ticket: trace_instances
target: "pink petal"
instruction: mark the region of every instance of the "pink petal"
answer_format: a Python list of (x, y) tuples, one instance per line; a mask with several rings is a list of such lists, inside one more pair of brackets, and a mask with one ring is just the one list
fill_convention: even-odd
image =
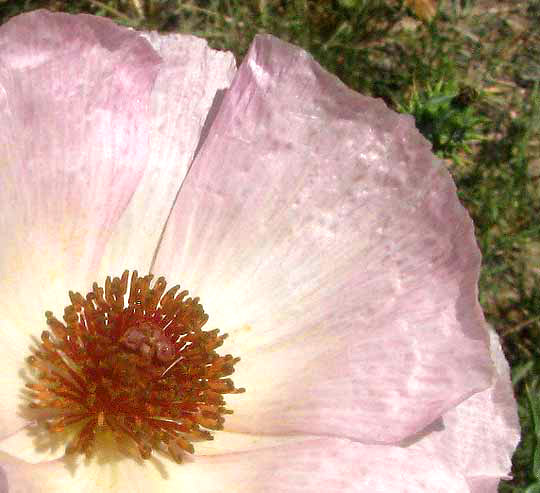
[(243, 453), (203, 457), (198, 457), (181, 465), (160, 459), (142, 465), (126, 458), (100, 464), (96, 461), (82, 462), (71, 468), (61, 461), (31, 465), (5, 454), (0, 454), (0, 464), (9, 485), (27, 493), (39, 492), (76, 491), (82, 493), (98, 493), (112, 491), (120, 493), (168, 492), (188, 491), (192, 493), (220, 493), (224, 491), (249, 493), (386, 493), (393, 491), (408, 493), (429, 492), (464, 493), (468, 490), (464, 479), (456, 476), (442, 465), (429, 463), (429, 457), (423, 457), (398, 447), (372, 446), (365, 456), (368, 447), (336, 439), (308, 439), (277, 447), (265, 448)]
[(496, 492), (499, 478), (507, 478), (510, 472), (512, 455), (520, 439), (520, 429), (516, 403), (510, 378), (510, 371), (495, 331), (490, 331), (491, 354), (496, 367), (496, 375), (493, 384), (490, 388), (471, 397), (444, 415), (439, 423), (424, 431), (425, 436), (410, 446), (437, 457), (438, 461), (463, 474), (472, 485), (471, 492)]
[[(105, 273), (127, 268), (147, 272), (170, 210), (196, 150), (207, 116), (212, 105), (218, 102), (222, 91), (229, 86), (235, 71), (235, 60), (231, 53), (212, 50), (203, 39), (185, 35), (146, 33), (147, 38), (163, 60), (152, 93), (150, 104), (150, 156), (143, 178), (121, 218), (108, 245), (101, 269)], [(118, 258), (122, 259), (122, 266), (118, 266)]]
[(200, 298), (210, 316), (209, 325), (231, 333), (226, 350), (241, 357), (234, 383), (247, 388), (247, 393), (227, 398), (236, 412), (227, 421), (230, 430), (274, 434), (296, 432), (351, 437), (368, 442), (394, 442), (418, 431), (469, 396), (488, 387), (492, 371), (483, 316), (477, 301), (477, 281), (480, 259), (470, 219), (458, 201), (452, 179), (414, 127), (411, 117), (391, 113), (382, 102), (358, 95), (320, 68), (304, 51), (269, 37), (258, 37), (242, 65), (184, 184), (169, 222), (153, 270), (176, 279)]
[[(118, 219), (134, 192), (143, 174), (147, 156), (148, 124), (147, 106), (160, 59), (147, 42), (134, 32), (118, 27), (108, 20), (84, 15), (74, 16), (37, 11), (14, 18), (0, 29), (0, 82), (2, 90), (0, 101), (0, 146), (4, 160), (0, 172), (1, 187), (0, 206), (3, 211), (0, 234), (4, 238), (1, 277), (2, 302), (10, 304), (0, 313), (22, 312), (43, 320), (43, 312), (50, 306), (41, 300), (54, 301), (61, 306), (65, 304), (68, 289), (89, 289), (104, 248)], [(58, 301), (57, 283), (65, 286)]]
[(21, 371), (30, 341), (28, 334), (39, 335), (45, 324), (44, 311), (49, 309), (62, 316), (68, 290), (89, 289), (105, 245), (117, 221), (142, 177), (147, 156), (148, 117), (147, 109), (150, 92), (160, 60), (147, 42), (134, 32), (119, 27), (107, 20), (84, 15), (74, 16), (37, 11), (13, 19), (0, 28), (0, 150), (0, 196), (2, 252), (0, 263), (0, 343), (2, 361), (6, 362), (0, 399), (0, 437), (17, 429), (23, 422), (16, 410), (20, 403)]
[[(519, 438), (519, 425), (507, 365), (496, 335), (491, 333), (491, 348), (497, 371), (493, 387), (473, 396), (443, 416), (437, 426), (432, 425), (408, 444), (398, 446), (365, 445), (344, 440), (297, 437), (259, 437), (245, 434), (215, 433), (216, 441), (196, 443), (196, 457), (179, 467), (158, 456), (142, 466), (124, 458), (102, 461), (99, 455), (93, 463), (80, 463), (74, 474), (66, 472), (66, 465), (62, 461), (42, 462), (61, 456), (62, 446), (54, 452), (36, 445), (35, 433), (21, 433), (0, 443), (0, 462), (13, 486), (27, 485), (29, 491), (107, 491), (114, 480), (114, 491), (124, 492), (137, 485), (141, 492), (152, 491), (168, 492), (188, 483), (190, 493), (209, 493), (221, 491), (304, 493), (339, 492), (386, 493), (390, 491), (409, 492), (429, 492), (496, 493), (499, 478), (507, 475), (510, 467), (510, 458)], [(94, 484), (97, 477), (101, 478), (99, 485)]]
[(51, 310), (61, 318), (69, 290), (88, 292), (94, 280), (102, 281), (106, 274), (118, 275), (126, 268), (149, 269), (164, 224), (198, 142), (206, 117), (218, 90), (228, 85), (234, 70), (233, 56), (208, 49), (205, 42), (191, 37), (147, 35), (163, 59), (141, 35), (104, 19), (84, 15), (74, 16), (38, 11), (14, 18), (0, 29), (0, 125), (4, 130), (0, 137), (0, 149), (4, 158), (0, 165), (0, 209), (5, 212), (0, 222), (0, 236), (4, 239), (0, 264), (0, 348), (2, 360), (10, 363), (0, 378), (3, 388), (0, 403), (0, 437), (15, 431), (25, 422), (16, 410), (20, 404), (21, 374), (30, 343), (29, 334), (38, 336), (45, 327), (44, 310)]
[(482, 477), (477, 477), (473, 478), (468, 478), (467, 480), (469, 487), (470, 493), (497, 493), (498, 490), (499, 480), (498, 478)]

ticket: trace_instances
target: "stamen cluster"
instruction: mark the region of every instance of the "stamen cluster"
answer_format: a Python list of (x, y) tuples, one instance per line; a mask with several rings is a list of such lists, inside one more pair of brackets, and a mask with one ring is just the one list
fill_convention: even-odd
[(224, 394), (241, 392), (227, 376), (231, 375), (239, 359), (230, 355), (220, 356), (215, 352), (227, 336), (216, 330), (207, 331), (201, 330), (208, 318), (197, 298), (187, 298), (188, 291), (180, 291), (180, 285), (166, 291), (166, 281), (162, 276), (152, 284), (153, 276), (138, 277), (136, 270), (130, 278), (127, 307), (125, 301), (130, 273), (126, 270), (120, 279), (107, 277), (104, 290), (94, 282), (92, 291), (85, 297), (78, 293), (70, 292), (71, 305), (65, 308), (63, 324), (49, 312), (45, 312), (49, 330), (41, 333), (41, 340), (27, 361), (36, 370), (32, 381), (26, 385), (30, 390), (29, 408), (42, 410), (38, 416), (50, 432), (74, 431), (65, 452), (92, 455), (98, 433), (111, 433), (120, 449), (133, 444), (143, 459), (150, 458), (153, 450), (167, 451), (174, 460), (180, 462), (184, 452), (194, 453), (193, 441), (212, 440), (211, 430), (223, 429), (224, 416), (233, 412), (225, 408)]

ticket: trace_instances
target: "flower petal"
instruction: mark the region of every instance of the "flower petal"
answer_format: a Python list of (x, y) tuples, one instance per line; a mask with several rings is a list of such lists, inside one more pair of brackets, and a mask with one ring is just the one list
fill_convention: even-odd
[(104, 249), (114, 227), (142, 177), (147, 157), (148, 121), (147, 109), (150, 93), (160, 60), (147, 41), (133, 31), (118, 27), (109, 20), (84, 15), (76, 16), (37, 11), (13, 19), (0, 28), (0, 192), (2, 254), (0, 258), (0, 344), (2, 361), (10, 361), (2, 376), (4, 383), (9, 382), (0, 395), (0, 436), (15, 429), (21, 418), (14, 412), (20, 396), (11, 387), (22, 384), (19, 375), (31, 334), (38, 335), (44, 327), (44, 313), (48, 308), (61, 318), (69, 290), (89, 289)]
[[(0, 451), (30, 464), (36, 464), (64, 458), (66, 446), (72, 436), (69, 431), (51, 434), (41, 425), (30, 425), (10, 436), (0, 440)], [(196, 442), (195, 447), (195, 456), (208, 456), (238, 453), (265, 448), (280, 446), (306, 440), (305, 435), (289, 436), (274, 436), (264, 435), (258, 436), (250, 434), (234, 433), (221, 431), (214, 434), (214, 440)], [(111, 449), (111, 444), (102, 440), (97, 443), (98, 458), (104, 456), (99, 446), (104, 446), (105, 449)], [(110, 455), (116, 455), (116, 444), (112, 443), (112, 450), (105, 450)]]
[[(8, 396), (0, 405), (0, 437), (4, 434), (1, 415), (7, 414), (20, 424), (13, 411), (21, 381), (13, 377), (21, 372), (29, 333), (39, 334), (44, 324), (43, 312), (48, 308), (60, 316), (67, 301), (67, 290), (89, 291), (92, 282), (128, 268), (149, 269), (164, 224), (196, 148), (210, 108), (219, 90), (228, 86), (234, 71), (234, 60), (231, 54), (210, 50), (204, 41), (188, 36), (145, 34), (150, 43), (137, 33), (117, 26), (106, 20), (89, 16), (73, 16), (40, 11), (15, 18), (1, 28), (0, 83), (0, 124), (5, 131), (0, 139), (4, 159), (0, 164), (0, 207), (9, 212), (0, 224), (0, 234), (5, 238), (0, 267), (0, 293), (1, 347), (9, 348), (10, 372), (2, 374)], [(18, 335), (24, 338), (20, 341), (12, 341)]]
[(151, 125), (149, 161), (143, 178), (118, 224), (108, 245), (105, 257), (102, 262), (101, 272), (105, 274), (119, 270), (118, 259), (123, 259), (120, 268), (148, 272), (167, 217), (196, 150), (207, 117), (211, 108), (218, 105), (222, 91), (230, 85), (236, 67), (233, 55), (228, 52), (221, 52), (210, 49), (205, 40), (187, 35), (147, 33), (146, 37), (163, 59), (152, 93), (150, 112)]
[[(496, 368), (496, 375), (492, 387), (471, 397), (455, 408), (444, 414), (440, 422), (424, 431), (424, 436), (411, 446), (432, 455), (452, 469), (459, 471), (480, 491), (496, 492), (499, 478), (508, 478), (511, 467), (511, 458), (520, 438), (520, 429), (516, 403), (510, 378), (510, 371), (496, 333), (490, 329), (491, 354)], [(479, 485), (486, 485), (482, 490)]]
[(470, 219), (458, 201), (453, 182), (414, 127), (411, 117), (391, 113), (382, 102), (358, 95), (320, 68), (304, 51), (270, 37), (258, 37), (242, 66), (183, 185), (158, 252), (154, 272), (173, 275), (201, 300), (210, 316), (209, 325), (231, 332), (227, 349), (243, 358), (236, 368), (235, 385), (248, 388), (245, 394), (228, 397), (235, 412), (227, 421), (231, 430), (271, 434), (299, 432), (351, 437), (368, 442), (394, 442), (418, 431), (470, 395), (489, 386), (492, 371), (483, 316), (476, 297), (480, 259)]
[(499, 479), (490, 477), (475, 477), (473, 478), (467, 478), (468, 486), (469, 484), (470, 493), (497, 493), (498, 491)]
[(468, 491), (464, 478), (457, 476), (440, 464), (430, 462), (431, 458), (403, 448), (382, 446), (365, 446), (338, 439), (318, 439), (308, 438), (303, 441), (241, 453), (199, 457), (179, 465), (163, 460), (153, 460), (142, 465), (127, 459), (100, 464), (95, 461), (68, 468), (62, 460), (32, 465), (1, 453), (0, 462), (7, 484), (19, 487), (24, 493), (67, 491), (76, 491), (82, 493), (97, 493), (113, 491), (120, 493), (141, 493), (151, 491), (169, 492), (186, 491), (193, 493), (216, 493), (226, 491), (248, 493), (318, 493), (322, 491), (329, 493), (386, 493), (391, 490), (406, 493), (431, 492), (464, 493)]
[[(66, 473), (66, 465), (63, 461), (41, 462), (62, 456), (59, 446), (50, 450), (39, 441), (35, 433), (22, 432), (0, 443), (0, 463), (6, 470), (8, 480), (17, 485), (26, 484), (29, 491), (55, 491), (59, 488), (80, 491), (108, 491), (108, 486), (122, 493), (137, 484), (141, 491), (168, 491), (172, 487), (191, 482), (190, 493), (206, 493), (222, 491), (263, 492), (303, 493), (324, 491), (333, 492), (429, 492), (496, 493), (499, 478), (508, 475), (511, 455), (519, 438), (519, 425), (509, 375), (509, 370), (496, 335), (491, 331), (491, 348), (497, 371), (493, 387), (473, 396), (445, 414), (437, 424), (430, 427), (408, 444), (385, 446), (356, 444), (342, 440), (295, 437), (277, 437), (217, 432), (213, 442), (201, 442), (196, 445), (196, 457), (179, 467), (159, 457), (140, 466), (124, 458), (111, 465), (81, 464), (72, 475)], [(99, 488), (94, 481), (98, 476), (102, 482)], [(29, 464), (43, 462), (35, 469)], [(27, 485), (36, 480), (36, 486)], [(123, 482), (122, 477), (132, 481)]]

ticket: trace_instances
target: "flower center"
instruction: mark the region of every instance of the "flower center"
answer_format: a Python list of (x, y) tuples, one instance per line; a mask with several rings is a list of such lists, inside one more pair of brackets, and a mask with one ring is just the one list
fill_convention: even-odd
[(153, 450), (166, 451), (179, 463), (184, 452), (194, 453), (193, 442), (212, 439), (211, 430), (223, 429), (224, 415), (233, 413), (225, 408), (224, 393), (242, 393), (246, 389), (237, 389), (230, 378), (239, 359), (230, 355), (220, 356), (215, 352), (227, 335), (220, 335), (218, 330), (207, 331), (201, 330), (208, 318), (197, 298), (185, 298), (189, 294), (176, 285), (165, 293), (166, 281), (162, 276), (152, 284), (153, 276), (138, 277), (137, 271), (132, 273), (127, 301), (129, 272), (125, 271), (120, 279), (107, 277), (104, 290), (94, 282), (92, 291), (85, 297), (77, 293), (69, 292), (71, 304), (65, 308), (64, 323), (56, 319), (51, 312), (45, 312), (50, 331), (41, 333), (41, 340), (27, 361), (35, 371), (27, 386), (31, 392), (28, 408), (40, 410), (36, 418), (52, 433), (72, 431), (65, 453), (92, 454), (98, 433), (111, 434), (120, 449), (135, 445), (142, 459), (150, 458)]

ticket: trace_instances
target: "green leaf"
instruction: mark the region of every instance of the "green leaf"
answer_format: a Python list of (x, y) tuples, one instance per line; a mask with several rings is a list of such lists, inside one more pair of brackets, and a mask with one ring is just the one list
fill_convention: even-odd
[(540, 481), (540, 449), (539, 445), (540, 431), (539, 427), (540, 425), (540, 403), (536, 394), (531, 391), (529, 385), (525, 385), (525, 389), (527, 400), (529, 404), (529, 409), (531, 414), (535, 439), (534, 452), (533, 450), (532, 472), (533, 476)]
[(530, 360), (523, 364), (516, 366), (512, 369), (512, 384), (515, 386), (524, 378), (526, 377), (534, 366), (534, 361)]
[(540, 482), (536, 482), (538, 483), (534, 483), (526, 488), (524, 491), (524, 493), (540, 493)]

